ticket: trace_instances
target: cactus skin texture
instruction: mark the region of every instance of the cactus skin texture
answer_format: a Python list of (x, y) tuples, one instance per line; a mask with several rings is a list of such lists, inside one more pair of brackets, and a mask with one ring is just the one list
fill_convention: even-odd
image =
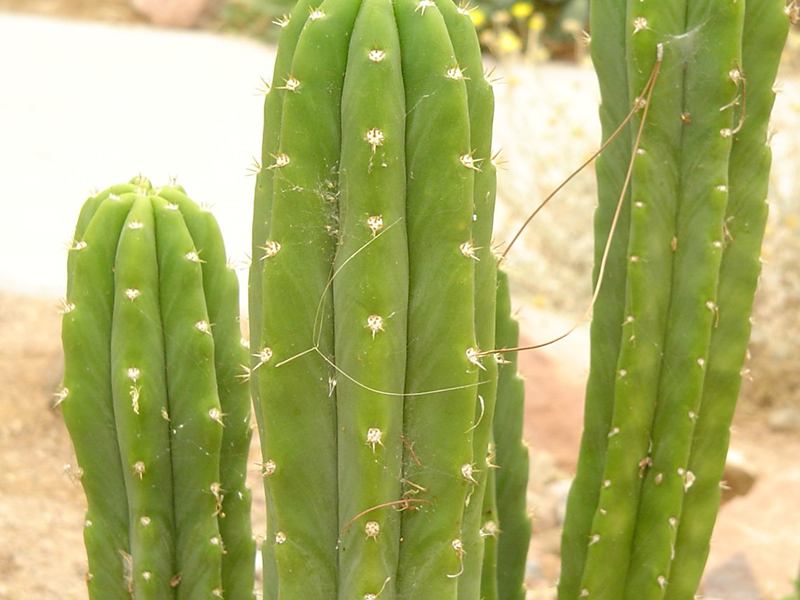
[[(586, 392), (583, 432), (576, 474), (570, 490), (562, 539), (562, 561), (559, 585), (559, 598), (566, 599), (578, 598), (580, 581), (588, 549), (587, 543), (603, 479), (603, 468), (613, 408), (614, 380), (621, 341), (627, 274), (627, 251), (630, 222), (630, 189), (624, 197), (619, 220), (608, 256), (602, 291), (595, 304), (591, 326), (591, 360)], [(618, 0), (594, 0), (591, 4), (591, 22), (592, 40), (590, 48), (600, 87), (602, 100), (600, 115), (604, 143), (625, 118), (634, 99), (628, 91), (628, 74), (626, 68), (626, 34), (625, 3)], [(594, 218), (595, 247), (593, 285), (597, 284), (602, 257), (612, 224), (632, 151), (634, 130), (629, 125), (596, 161), (598, 192), (598, 206)]]
[[(719, 482), (724, 470), (733, 415), (741, 384), (741, 370), (745, 359), (751, 326), (749, 318), (761, 266), (759, 255), (768, 213), (767, 197), (772, 154), (767, 142), (769, 121), (775, 97), (772, 89), (789, 27), (782, 0), (751, 1), (746, 3), (742, 52), (742, 67), (747, 87), (746, 113), (741, 130), (734, 136), (729, 165), (729, 194), (725, 219), (728, 232), (723, 251), (717, 300), (718, 319), (712, 332), (705, 386), (693, 436), (688, 468), (697, 478), (685, 498), (675, 544), (676, 554), (665, 599), (678, 600), (695, 592), (708, 556), (711, 533), (720, 502)], [(741, 118), (742, 106), (737, 106), (735, 123)]]
[[(522, 442), (524, 407), (524, 383), (517, 373), (517, 353), (506, 353), (499, 367), (499, 376), (494, 430), (497, 470), (491, 472), (496, 482), (496, 525), (500, 532), (496, 540), (497, 556), (497, 586), (500, 600), (524, 600), (525, 594), (523, 586), (526, 559), (531, 532), (531, 521), (528, 515), (526, 497), (529, 466), (529, 456), (527, 448)], [(513, 348), (518, 346), (519, 336), (519, 324), (512, 318), (508, 276), (500, 269), (498, 275), (496, 326), (498, 348)]]
[[(658, 44), (663, 48), (663, 60), (632, 171), (630, 204), (622, 206), (630, 221), (623, 264), (619, 245), (612, 251), (592, 330), (592, 369), (587, 395), (586, 425), (578, 473), (568, 504), (560, 598), (656, 599), (692, 597), (699, 582), (719, 499), (718, 489), (749, 331), (748, 321), (758, 270), (758, 257), (766, 210), (764, 203), (769, 166), (765, 129), (773, 98), (771, 88), (787, 27), (782, 2), (723, 3), (695, 0), (679, 4), (594, 1), (593, 23), (609, 23), (608, 29), (595, 28), (594, 55), (602, 65), (626, 53), (628, 73), (598, 66), (604, 101), (603, 118), (605, 135), (644, 88), (656, 62)], [(610, 203), (621, 193), (620, 177), (631, 157), (615, 151), (597, 165), (601, 199), (596, 224), (607, 222)], [(594, 353), (611, 349), (602, 334), (622, 333), (614, 370)], [(604, 298), (625, 298), (624, 313), (604, 303)], [(623, 106), (619, 88), (627, 78), (628, 103)], [(634, 139), (642, 115), (640, 111), (627, 138)], [(730, 231), (733, 222), (743, 230), (742, 242)], [(607, 237), (598, 236), (598, 249), (604, 247)]]
[(89, 562), (89, 598), (206, 598), (253, 599), (254, 547), (249, 518), (250, 494), (243, 484), (250, 436), (248, 389), (235, 378), (239, 363), (247, 360), (238, 329), (238, 281), (227, 267), (219, 229), (211, 214), (201, 211), (178, 187), (154, 189), (141, 176), (124, 185), (112, 187), (84, 204), (68, 261), (68, 286), (62, 333), (65, 355), (65, 376), (59, 402), (76, 451), (88, 504), (85, 538)]
[(487, 521), (497, 519), (491, 461), (498, 365), (492, 355), (476, 355), (495, 348), (496, 262), (490, 250), (495, 193), (495, 169), (490, 159), (493, 94), (483, 75), (478, 43), (468, 13), (448, 0), (328, 0), (318, 5), (299, 4), (282, 30), (272, 87), (266, 98), (263, 161), (256, 188), (251, 275), (251, 367), (262, 446), (268, 522), (264, 546), (265, 598), (284, 600), (315, 598), (476, 600), (497, 597), (495, 538), (485, 536)]

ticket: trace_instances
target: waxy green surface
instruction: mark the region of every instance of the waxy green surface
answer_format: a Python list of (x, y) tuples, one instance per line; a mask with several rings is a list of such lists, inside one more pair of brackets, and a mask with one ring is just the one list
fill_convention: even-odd
[(495, 587), (493, 548), (485, 581), (485, 524), (496, 511), (487, 488), (497, 373), (495, 357), (474, 355), (494, 348), (495, 260), (490, 251), (496, 175), (491, 160), (492, 93), (483, 76), (478, 43), (467, 12), (446, 1), (328, 0), (322, 5), (296, 9), (283, 31), (273, 86), (265, 106), (264, 161), (256, 191), (251, 307), (260, 313), (251, 323), (252, 377), (257, 380), (257, 410), (262, 440), (268, 523), (264, 552), (266, 597), (289, 600), (310, 597), (477, 599)]
[[(85, 533), (90, 575), (86, 577), (91, 598), (221, 598), (225, 581), (235, 580), (225, 598), (253, 598), (254, 549), (249, 518), (249, 495), (230, 511), (232, 519), (223, 529), (242, 560), (222, 566), (225, 546), (220, 527), (225, 486), (239, 479), (243, 486), (249, 440), (247, 387), (236, 380), (229, 357), (217, 361), (214, 325), (221, 324), (221, 349), (230, 348), (235, 328), (239, 360), (244, 358), (238, 335), (238, 284), (234, 273), (228, 270), (217, 223), (187, 198), (179, 187), (155, 190), (147, 181), (139, 177), (127, 185), (116, 186), (87, 201), (80, 217), (68, 267), (69, 279), (63, 332), (66, 368), (61, 405), (76, 451), (89, 506)], [(223, 409), (244, 420), (224, 434)], [(236, 452), (220, 453), (224, 435)]]
[[(496, 450), (496, 463), (499, 468), (491, 471), (490, 475), (495, 481), (496, 512), (495, 528), (500, 530), (497, 539), (488, 536), (485, 542), (496, 546), (497, 578), (498, 597), (502, 600), (524, 600), (525, 591), (523, 586), (527, 553), (531, 534), (531, 522), (527, 507), (527, 486), (529, 467), (529, 456), (527, 447), (523, 442), (524, 383), (517, 371), (518, 355), (515, 351), (501, 354), (497, 394), (497, 403), (493, 434)], [(504, 271), (497, 270), (496, 334), (498, 348), (516, 348), (519, 344), (519, 324), (513, 319), (508, 277)]]
[[(628, 147), (628, 155), (613, 152), (616, 141), (598, 163), (600, 202), (596, 222), (609, 213), (603, 191), (620, 196), (622, 179), (635, 149), (630, 201), (621, 214), (630, 217), (624, 264), (613, 245), (592, 326), (592, 358), (583, 441), (577, 477), (571, 490), (565, 527), (560, 598), (690, 598), (698, 586), (719, 496), (718, 487), (746, 344), (763, 222), (769, 160), (763, 144), (772, 98), (771, 87), (786, 25), (778, 22), (777, 3), (770, 12), (752, 2), (724, 3), (697, 0), (675, 3), (610, 2), (595, 0), (593, 7), (593, 46), (603, 98), (604, 136), (620, 124), (662, 58), (639, 148)], [(744, 222), (745, 242), (731, 244), (727, 238), (732, 221)], [(628, 74), (623, 75), (608, 58), (625, 54)], [(640, 109), (625, 137), (632, 142), (645, 111)], [(736, 199), (736, 188), (745, 190), (751, 205), (738, 217), (742, 201)], [(724, 255), (731, 246), (741, 268), (726, 266)], [(748, 131), (750, 94), (756, 97), (753, 115), (757, 123)], [(736, 147), (752, 133), (755, 142), (742, 154)], [(743, 62), (759, 72), (750, 85)], [(597, 248), (604, 247), (608, 235), (597, 230)], [(619, 91), (626, 78), (629, 98), (623, 99)], [(766, 37), (755, 44), (750, 43), (756, 30)], [(763, 60), (748, 59), (748, 47)], [(624, 313), (615, 311), (624, 297)]]
[[(279, 35), (279, 46), (273, 70), (273, 78), (264, 103), (264, 126), (262, 138), (262, 154), (256, 181), (252, 234), (251, 260), (248, 285), (249, 346), (252, 350), (261, 349), (262, 321), (262, 263), (265, 242), (269, 236), (273, 193), (274, 171), (271, 167), (279, 154), (280, 144), (281, 118), (286, 82), (290, 77), (293, 54), (301, 31), (309, 15), (310, 0), (299, 0)], [(277, 596), (277, 575), (273, 544), (261, 544), (261, 553), (264, 576), (263, 592), (265, 600), (275, 600)], [(259, 431), (263, 432), (264, 428), (257, 377), (250, 377), (250, 390)], [(269, 486), (265, 483), (264, 487), (267, 500), (267, 524), (266, 539), (274, 539), (277, 531), (274, 527), (276, 521), (270, 496)], [(253, 351), (250, 357), (247, 374), (259, 365), (260, 360), (257, 352)], [(263, 456), (264, 447), (262, 445), (262, 469), (269, 459)]]
[[(570, 490), (562, 539), (562, 561), (559, 585), (559, 598), (571, 599), (578, 597), (591, 529), (603, 479), (603, 468), (613, 409), (614, 382), (621, 341), (627, 274), (627, 251), (630, 222), (630, 189), (622, 196), (623, 203), (614, 232), (603, 280), (602, 292), (595, 303), (591, 325), (591, 347), (590, 370), (586, 393), (583, 434), (576, 474)], [(632, 107), (633, 99), (629, 91), (626, 63), (626, 41), (627, 23), (625, 2), (618, 0), (594, 0), (591, 4), (591, 53), (601, 91), (600, 117), (603, 143), (607, 141), (625, 119)], [(598, 203), (594, 218), (594, 252), (593, 287), (598, 284), (601, 263), (622, 192), (634, 141), (630, 124), (596, 160)]]
[[(362, 597), (371, 593), (394, 598), (400, 547), (400, 513), (395, 503), (401, 494), (402, 463), (403, 403), (408, 292), (408, 247), (405, 224), (405, 107), (398, 35), (390, 0), (363, 0), (351, 39), (342, 98), (342, 147), (339, 165), (339, 217), (340, 235), (334, 277), (336, 366), (343, 371), (337, 375), (339, 520), (339, 597)], [(376, 47), (386, 55), (379, 63), (369, 57)], [(381, 90), (383, 101), (375, 103), (374, 90)]]
[(751, 329), (750, 317), (758, 278), (761, 271), (760, 250), (768, 213), (767, 196), (772, 155), (768, 143), (768, 127), (775, 96), (773, 86), (789, 26), (782, 0), (745, 3), (741, 66), (746, 85), (746, 107), (741, 102), (735, 109), (734, 126), (744, 117), (740, 130), (733, 135), (728, 174), (728, 195), (715, 320), (712, 331), (704, 387), (693, 435), (687, 471), (694, 474), (694, 483), (686, 492), (675, 542), (675, 552), (665, 598), (679, 600), (695, 593), (707, 559), (712, 531), (720, 501), (720, 483), (726, 460), (732, 419), (741, 383), (742, 371)]

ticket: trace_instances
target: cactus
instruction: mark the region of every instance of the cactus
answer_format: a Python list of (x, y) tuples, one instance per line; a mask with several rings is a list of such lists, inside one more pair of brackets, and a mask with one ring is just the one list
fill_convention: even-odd
[[(559, 598), (690, 598), (698, 585), (719, 500), (718, 488), (749, 330), (748, 322), (758, 270), (758, 255), (763, 232), (769, 160), (765, 129), (773, 97), (771, 88), (787, 27), (782, 1), (723, 3), (694, 0), (678, 5), (596, 0), (592, 4), (592, 49), (604, 99), (602, 114), (605, 136), (623, 120), (634, 98), (650, 85), (650, 96), (636, 101), (643, 107), (624, 137), (598, 165), (600, 203), (596, 218), (597, 256), (602, 256), (621, 193), (623, 218), (611, 249), (592, 329), (592, 361), (579, 469), (570, 495), (563, 544), (564, 559)], [(625, 196), (626, 171), (632, 153), (631, 192)]]
[[(497, 542), (498, 597), (503, 600), (524, 600), (523, 582), (525, 571), (525, 563), (531, 532), (531, 523), (527, 513), (526, 495), (529, 465), (528, 450), (522, 443), (522, 430), (524, 410), (524, 383), (517, 373), (517, 354), (506, 353), (500, 365), (495, 423), (496, 461), (499, 468), (494, 475), (496, 480), (497, 514), (500, 533)], [(497, 309), (497, 345), (501, 348), (514, 348), (518, 346), (519, 326), (512, 317), (508, 277), (503, 271), (498, 271)]]
[(493, 96), (483, 75), (478, 43), (467, 11), (446, 0), (327, 0), (318, 6), (300, 2), (282, 30), (271, 89), (266, 98), (262, 164), (256, 187), (250, 284), (252, 376), (262, 447), (268, 524), (264, 546), (265, 598), (441, 598), (478, 600), (496, 587), (492, 544), (486, 554), (486, 523), (495, 512), (490, 466), (498, 365), (489, 351), (495, 348), (496, 261), (490, 249), (496, 174), (490, 158)]
[(155, 189), (142, 177), (109, 189), (84, 203), (68, 262), (68, 285), (63, 322), (65, 377), (58, 401), (75, 448), (88, 505), (84, 533), (89, 563), (88, 584), (90, 599), (141, 598), (253, 598), (255, 546), (250, 527), (250, 493), (244, 484), (250, 435), (248, 389), (237, 380), (238, 364), (247, 360), (238, 327), (238, 284), (234, 273), (228, 269), (220, 234), (214, 218), (187, 198), (180, 186)]

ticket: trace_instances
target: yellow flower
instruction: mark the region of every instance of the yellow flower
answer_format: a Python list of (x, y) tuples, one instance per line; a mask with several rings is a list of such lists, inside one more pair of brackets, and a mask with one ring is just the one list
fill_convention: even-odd
[(505, 29), (501, 31), (498, 41), (498, 49), (501, 54), (509, 54), (515, 52), (520, 51), (522, 47), (522, 42), (518, 36), (510, 30)]
[(486, 16), (484, 12), (477, 8), (470, 11), (469, 15), (473, 24), (475, 28), (481, 27), (486, 21)]
[(545, 28), (546, 24), (546, 20), (545, 16), (541, 13), (535, 13), (530, 19), (528, 23), (528, 28), (534, 31), (541, 31)]
[(533, 5), (529, 2), (520, 1), (513, 4), (511, 8), (511, 14), (516, 18), (520, 19), (524, 19), (530, 16), (533, 12)]

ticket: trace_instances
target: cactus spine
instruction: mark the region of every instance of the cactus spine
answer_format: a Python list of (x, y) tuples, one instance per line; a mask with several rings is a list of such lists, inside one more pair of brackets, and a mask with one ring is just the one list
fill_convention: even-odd
[(466, 11), (445, 0), (327, 0), (319, 6), (299, 5), (283, 29), (271, 92), (266, 99), (263, 162), (256, 189), (251, 287), (252, 371), (263, 453), (268, 525), (264, 553), (266, 598), (481, 598), (495, 588), (493, 549), (484, 557), (486, 523), (496, 514), (490, 468), (497, 372), (495, 359), (479, 351), (495, 349), (495, 260), (490, 250), (496, 175), (490, 159), (493, 97), (482, 71), (478, 42)]
[(216, 222), (176, 188), (153, 189), (147, 181), (139, 177), (127, 185), (116, 186), (87, 201), (80, 216), (68, 265), (69, 279), (63, 327), (65, 374), (60, 404), (75, 447), (88, 503), (85, 534), (89, 563), (87, 581), (91, 598), (217, 598), (252, 598), (254, 545), (249, 522), (250, 494), (243, 484), (250, 434), (247, 389), (236, 381), (236, 371), (244, 356), (237, 324), (238, 285), (234, 274), (225, 268), (225, 255)]
[[(601, 200), (597, 215), (598, 248), (605, 247), (609, 217), (622, 190), (621, 177), (635, 148), (630, 200), (622, 209), (630, 219), (627, 241), (622, 236), (612, 252), (593, 328), (593, 360), (587, 397), (586, 425), (578, 474), (570, 496), (564, 539), (565, 559), (559, 594), (561, 598), (682, 598), (692, 595), (697, 586), (719, 496), (707, 492), (718, 485), (727, 445), (726, 431), (730, 423), (749, 331), (747, 324), (757, 272), (768, 172), (768, 149), (752, 150), (765, 140), (764, 128), (772, 103), (771, 87), (787, 24), (776, 21), (784, 3), (720, 3), (697, 0), (671, 5), (595, 0), (592, 9), (595, 35), (593, 47), (604, 97), (603, 121), (606, 135), (645, 87), (659, 56), (664, 58), (646, 113), (647, 119), (638, 147), (632, 148), (639, 124), (636, 119), (628, 137), (597, 166)], [(741, 243), (729, 230), (733, 220), (746, 232)], [(626, 55), (627, 73), (606, 65)], [(613, 366), (606, 363), (617, 340), (621, 339)], [(754, 39), (755, 31), (763, 31), (770, 43)], [(750, 96), (756, 97), (754, 112), (750, 115)], [(622, 104), (624, 84), (629, 102)]]

